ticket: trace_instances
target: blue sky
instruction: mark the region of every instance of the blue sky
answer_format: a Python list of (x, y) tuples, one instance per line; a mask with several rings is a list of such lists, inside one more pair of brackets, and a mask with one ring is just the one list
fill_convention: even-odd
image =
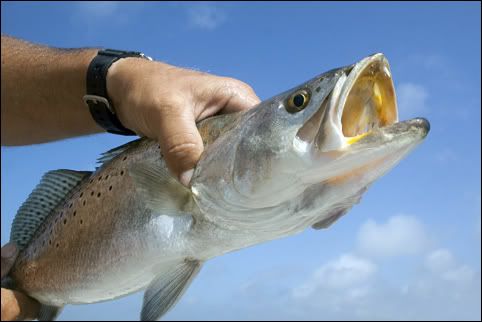
[[(481, 85), (480, 2), (432, 3), (228, 3), (129, 3), (111, 2), (57, 3), (1, 2), (1, 33), (56, 47), (84, 47), (98, 46), (142, 51), (156, 59), (172, 64), (238, 78), (250, 84), (264, 100), (329, 69), (352, 63), (374, 52), (383, 52), (389, 59), (397, 91), (401, 120), (422, 115), (431, 121), (431, 131), (425, 142), (393, 170), (373, 185), (359, 204), (327, 231), (308, 230), (299, 235), (263, 244), (217, 258), (207, 263), (177, 306), (166, 315), (165, 319), (457, 319), (481, 319), (481, 225), (480, 136)], [(92, 170), (100, 153), (130, 140), (124, 137), (102, 134), (46, 144), (1, 150), (1, 244), (8, 242), (10, 226), (15, 212), (46, 171), (61, 168)], [(60, 318), (65, 320), (104, 319), (128, 320), (138, 318), (142, 299), (140, 293), (119, 300), (91, 305), (67, 306)]]

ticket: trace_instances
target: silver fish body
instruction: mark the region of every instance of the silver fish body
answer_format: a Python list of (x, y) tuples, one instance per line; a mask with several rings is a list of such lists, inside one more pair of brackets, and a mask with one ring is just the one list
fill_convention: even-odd
[[(169, 176), (156, 141), (140, 139), (106, 154), (101, 167), (91, 174), (65, 171), (49, 173), (20, 210), (12, 231), (12, 240), (21, 246), (22, 250), (9, 276), (14, 286), (41, 302), (46, 308), (43, 319), (54, 318), (63, 305), (105, 301), (146, 289), (141, 319), (158, 319), (177, 302), (205, 260), (263, 242), (299, 233), (311, 226), (317, 229), (328, 227), (358, 202), (368, 186), (394, 166), (426, 136), (430, 127), (425, 119), (417, 119), (398, 123), (396, 100), (388, 64), (383, 54), (375, 54), (353, 65), (329, 71), (293, 89), (272, 98), (246, 112), (214, 117), (198, 124), (206, 147), (188, 189)], [(65, 187), (64, 197), (58, 187)], [(48, 204), (49, 198), (58, 204)]]

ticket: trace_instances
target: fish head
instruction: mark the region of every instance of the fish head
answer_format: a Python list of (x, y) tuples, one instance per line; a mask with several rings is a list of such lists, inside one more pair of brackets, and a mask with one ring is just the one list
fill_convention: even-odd
[(200, 161), (193, 180), (194, 193), (212, 201), (199, 203), (209, 211), (214, 211), (214, 203), (229, 211), (263, 209), (294, 206), (297, 212), (328, 204), (340, 208), (348, 208), (355, 203), (370, 184), (393, 167), (410, 151), (425, 138), (429, 130), (429, 122), (421, 118), (399, 122), (395, 91), (388, 62), (384, 55), (379, 53), (365, 58), (355, 64), (335, 69), (322, 74), (303, 84), (263, 102), (256, 107), (241, 114), (228, 130), (206, 150)]

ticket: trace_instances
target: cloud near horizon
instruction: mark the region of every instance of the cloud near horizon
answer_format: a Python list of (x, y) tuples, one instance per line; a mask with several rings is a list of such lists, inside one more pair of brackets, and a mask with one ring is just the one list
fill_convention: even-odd
[(427, 248), (430, 242), (424, 227), (420, 221), (415, 216), (399, 215), (390, 217), (386, 223), (378, 223), (370, 219), (365, 222), (359, 229), (357, 237), (358, 249), (362, 254), (373, 257), (386, 257), (408, 255), (412, 255), (420, 253)]
[[(356, 253), (346, 253), (323, 264), (301, 283), (301, 285), (292, 289), (292, 298), (308, 316), (330, 319), (367, 319), (372, 320), (389, 319), (405, 319), (412, 320), (423, 319), (448, 320), (457, 319), (480, 320), (481, 274), (470, 266), (459, 262), (451, 251), (445, 248), (429, 248), (428, 238), (422, 224), (413, 216), (398, 216), (391, 217), (386, 223), (379, 224), (371, 219), (360, 226), (356, 248), (364, 250), (363, 256)], [(387, 256), (393, 258), (403, 256), (409, 254), (421, 254), (405, 261), (409, 266), (401, 269), (401, 277), (394, 280), (386, 277), (394, 270), (382, 259)], [(408, 277), (402, 278), (409, 271)]]

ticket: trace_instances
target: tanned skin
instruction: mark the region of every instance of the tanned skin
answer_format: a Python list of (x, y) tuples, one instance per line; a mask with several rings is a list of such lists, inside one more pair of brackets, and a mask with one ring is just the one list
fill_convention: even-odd
[[(107, 76), (107, 93), (122, 124), (139, 135), (158, 140), (169, 170), (184, 186), (189, 184), (193, 170), (203, 150), (202, 140), (195, 123), (213, 114), (234, 112), (249, 109), (260, 101), (250, 86), (236, 79), (218, 76), (173, 66), (157, 61), (150, 61), (140, 58), (125, 58), (117, 61), (110, 67)], [(82, 98), (86, 93), (86, 77), (88, 66), (99, 50), (94, 48), (78, 49), (60, 49), (36, 44), (3, 35), (1, 41), (1, 144), (9, 146), (27, 145), (104, 132), (94, 121)], [(40, 304), (18, 292), (1, 289), (1, 320), (10, 320), (35, 318)], [(16, 245), (7, 244), (2, 249), (2, 277), (7, 274), (17, 254)]]

